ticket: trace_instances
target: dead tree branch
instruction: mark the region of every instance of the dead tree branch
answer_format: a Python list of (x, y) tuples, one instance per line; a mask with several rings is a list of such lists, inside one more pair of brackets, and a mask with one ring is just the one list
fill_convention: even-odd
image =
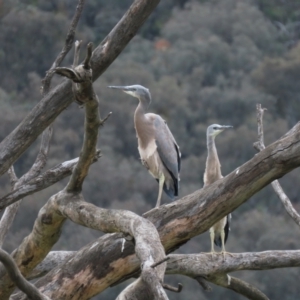
[[(179, 200), (163, 206), (156, 210), (145, 214), (146, 218), (155, 225), (159, 233), (161, 241), (167, 253), (171, 252), (190, 239), (208, 230), (215, 222), (234, 210), (261, 189), (277, 178), (282, 176), (300, 165), (300, 122), (283, 137), (256, 155), (250, 160), (219, 181)], [(108, 235), (99, 239), (95, 247), (88, 245), (76, 253), (72, 261), (60, 268), (52, 271), (36, 284), (43, 290), (51, 290), (60, 281), (62, 290), (72, 291), (79, 288), (86, 299), (121, 281), (138, 274), (139, 268), (139, 261), (134, 255), (134, 249), (131, 243), (125, 243), (122, 254), (120, 254), (123, 239), (116, 235)], [(68, 281), (64, 283), (59, 279), (63, 278), (69, 273), (79, 278), (83, 273), (85, 277), (75, 282)], [(109, 268), (93, 269), (94, 261), (98, 261), (99, 265), (106, 264)], [(71, 297), (67, 292), (64, 299)], [(87, 282), (86, 277), (93, 278)]]
[[(52, 129), (53, 128), (49, 127), (43, 132), (41, 146), (35, 162), (29, 171), (19, 179), (18, 179), (14, 171), (13, 165), (9, 170), (9, 175), (11, 179), (11, 182), (13, 189), (12, 193), (15, 193), (18, 188), (23, 188), (26, 183), (31, 180), (38, 176), (46, 164), (48, 155), (50, 142), (52, 134)], [(0, 222), (0, 247), (2, 246), (5, 238), (13, 222), (18, 210), (21, 203), (22, 197), (20, 197), (18, 202), (14, 203), (6, 208)]]
[[(19, 200), (31, 194), (35, 193), (48, 187), (71, 175), (74, 167), (75, 167), (79, 159), (78, 157), (74, 159), (61, 163), (43, 173), (29, 182), (21, 186), (5, 196), (0, 199), (0, 210)], [(96, 162), (100, 156), (100, 150), (97, 150), (94, 158), (92, 162)]]
[[(69, 81), (63, 81), (60, 85), (53, 89), (35, 106), (14, 131), (5, 138), (0, 144), (0, 175), (4, 174), (8, 169), (32, 143), (54, 120), (66, 107), (72, 103), (73, 99), (71, 84)], [(91, 63), (93, 71), (93, 81), (97, 79), (109, 66), (123, 50), (152, 12), (159, 2), (159, 0), (140, 0), (134, 2), (119, 22), (102, 42), (94, 51)]]
[[(108, 210), (97, 207), (85, 201), (80, 193), (84, 179), (95, 156), (100, 120), (100, 115), (98, 107), (98, 100), (93, 90), (91, 78), (92, 74), (91, 69), (87, 69), (91, 55), (92, 44), (87, 46), (87, 57), (85, 61), (86, 66), (80, 65), (71, 69), (65, 68), (57, 68), (56, 72), (65, 76), (70, 77), (77, 83), (74, 89), (75, 97), (84, 103), (85, 111), (85, 130), (82, 150), (77, 164), (65, 189), (52, 197), (40, 211), (31, 233), (12, 254), (21, 272), (26, 276), (43, 260), (57, 240), (63, 224), (67, 218), (78, 224), (105, 232), (122, 232), (133, 237), (135, 244), (134, 248), (141, 267), (141, 277), (120, 295), (118, 299), (137, 299), (141, 290), (148, 290), (144, 299), (159, 299), (164, 300), (168, 299), (162, 285), (166, 264), (162, 263), (154, 269), (151, 267), (155, 261), (160, 261), (166, 256), (155, 226), (149, 221), (129, 211)], [(3, 300), (8, 298), (14, 288), (6, 273), (2, 270), (0, 277), (2, 276), (0, 283), (0, 296)], [(67, 292), (58, 288), (51, 291), (42, 291), (53, 299), (61, 299)], [(77, 43), (75, 55), (76, 57), (80, 43)]]
[[(53, 74), (53, 69), (58, 66), (59, 66), (62, 61), (71, 48), (72, 46), (75, 34), (75, 30), (81, 15), (83, 8), (85, 0), (79, 0), (79, 3), (67, 34), (65, 44), (62, 50), (58, 56), (55, 60), (52, 66), (42, 81), (42, 95), (45, 96), (49, 91)], [(13, 187), (14, 190), (38, 176), (46, 164), (53, 130), (51, 125), (45, 129), (42, 135), (41, 147), (34, 163), (30, 170), (18, 180), (17, 179)], [(13, 204), (13, 205), (6, 209), (0, 223), (0, 247), (3, 243), (6, 235), (15, 217), (19, 207), (21, 203), (21, 197), (18, 203)]]
[(215, 284), (234, 291), (237, 293), (242, 295), (251, 300), (269, 300), (269, 298), (263, 293), (255, 287), (252, 285), (240, 279), (230, 276), (226, 274), (222, 274), (220, 275), (219, 275), (209, 279), (209, 281)]
[(52, 300), (46, 296), (43, 295), (34, 285), (30, 283), (23, 277), (15, 263), (8, 253), (7, 254), (4, 250), (0, 249), (0, 261), (2, 262), (6, 269), (11, 279), (19, 289), (25, 293), (30, 299), (35, 300)]
[[(297, 225), (300, 226), (300, 216), (296, 210), (294, 208), (290, 200), (283, 190), (278, 180), (274, 180), (271, 184), (275, 192), (283, 204), (287, 212)], [(264, 141), (263, 122), (263, 116), (264, 112), (266, 109), (265, 108), (261, 108), (261, 104), (257, 104), (256, 109), (257, 107), (257, 112), (258, 134), (258, 141), (254, 143), (254, 148), (258, 151), (265, 149)]]
[[(70, 192), (74, 191), (79, 192), (81, 191), (83, 182), (88, 172), (90, 166), (95, 156), (96, 152), (97, 139), (98, 135), (98, 130), (100, 122), (100, 117), (98, 105), (98, 99), (93, 90), (92, 83), (92, 71), (90, 62), (92, 51), (92, 43), (89, 43), (87, 47), (87, 52), (85, 61), (83, 65), (75, 66), (72, 68), (56, 68), (55, 72), (63, 76), (65, 76), (73, 80), (73, 88), (75, 99), (79, 102), (85, 105), (85, 132), (83, 145), (78, 162), (74, 169), (66, 190)], [(79, 52), (80, 42), (76, 41), (75, 46), (74, 63)]]

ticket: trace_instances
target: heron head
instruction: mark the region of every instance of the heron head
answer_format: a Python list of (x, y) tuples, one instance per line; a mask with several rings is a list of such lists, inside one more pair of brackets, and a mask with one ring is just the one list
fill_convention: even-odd
[(218, 135), (220, 133), (226, 129), (231, 128), (233, 128), (233, 126), (229, 125), (221, 125), (217, 124), (213, 124), (209, 126), (208, 125), (207, 132), (207, 136), (211, 136), (214, 137)]
[(146, 100), (147, 104), (149, 105), (151, 101), (151, 95), (148, 89), (143, 86), (139, 85), (133, 85), (129, 86), (109, 86), (109, 88), (115, 89), (119, 89), (128, 94), (139, 99), (141, 101)]

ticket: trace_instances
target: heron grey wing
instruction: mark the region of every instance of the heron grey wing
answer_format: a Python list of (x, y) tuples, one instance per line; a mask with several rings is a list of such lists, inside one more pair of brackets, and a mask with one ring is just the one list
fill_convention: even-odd
[(229, 214), (228, 216), (227, 214), (225, 228), (224, 227), (225, 236), (225, 241), (224, 241), (226, 244), (226, 240), (227, 241), (230, 229), (231, 218), (231, 214)]
[(157, 150), (162, 161), (165, 166), (169, 171), (173, 177), (179, 180), (179, 176), (180, 166), (181, 155), (177, 144), (173, 136), (166, 123), (159, 115), (155, 115), (154, 122), (153, 122), (155, 130), (155, 139), (157, 147)]

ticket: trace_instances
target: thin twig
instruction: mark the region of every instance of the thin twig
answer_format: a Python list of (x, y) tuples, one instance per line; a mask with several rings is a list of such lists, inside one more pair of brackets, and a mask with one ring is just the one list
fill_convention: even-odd
[[(271, 184), (275, 192), (283, 204), (287, 212), (297, 225), (300, 226), (300, 216), (294, 208), (290, 200), (283, 190), (278, 180), (274, 180)], [(263, 116), (264, 112), (266, 109), (265, 108), (261, 108), (261, 104), (257, 104), (256, 109), (257, 107), (257, 112), (258, 134), (258, 141), (254, 143), (254, 148), (259, 151), (261, 151), (266, 148), (265, 147), (264, 142), (263, 121)]]
[(25, 293), (30, 299), (35, 300), (51, 300), (51, 299), (44, 295), (32, 284), (26, 280), (20, 272), (17, 266), (14, 261), (8, 253), (1, 249), (0, 250), (0, 261), (2, 262), (6, 269), (11, 279), (19, 289)]
[(105, 118), (100, 121), (100, 126), (103, 126), (104, 124), (112, 114), (112, 112), (108, 113), (108, 114)]
[(180, 283), (178, 283), (178, 287), (174, 287), (165, 283), (162, 284), (162, 285), (164, 289), (166, 289), (174, 292), (179, 293), (182, 291), (183, 285)]
[(198, 276), (196, 277), (195, 278), (195, 279), (203, 289), (203, 290), (208, 292), (212, 291), (212, 289), (207, 283), (203, 277), (199, 276)]
[(166, 256), (168, 257), (166, 257), (159, 261), (151, 265), (152, 268), (154, 268), (163, 263), (170, 259), (170, 257)]

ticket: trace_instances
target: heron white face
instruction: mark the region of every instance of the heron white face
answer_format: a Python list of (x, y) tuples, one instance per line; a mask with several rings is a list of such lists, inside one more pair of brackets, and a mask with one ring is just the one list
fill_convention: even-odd
[(142, 98), (140, 97), (146, 98), (146, 97), (151, 99), (151, 97), (150, 93), (148, 89), (140, 85), (132, 85), (130, 86), (109, 86), (109, 88), (118, 89), (120, 89), (124, 92), (132, 96), (138, 98)]
[(209, 126), (208, 125), (207, 132), (207, 136), (211, 136), (214, 137), (218, 135), (220, 133), (226, 129), (231, 128), (234, 126), (226, 125), (213, 124)]

